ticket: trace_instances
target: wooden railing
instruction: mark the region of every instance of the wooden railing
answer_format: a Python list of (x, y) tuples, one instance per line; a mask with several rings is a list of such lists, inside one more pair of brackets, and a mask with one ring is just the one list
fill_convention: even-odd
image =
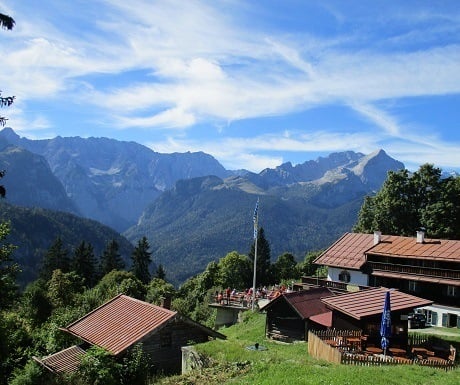
[(389, 272), (402, 273), (416, 275), (420, 275), (439, 278), (457, 279), (458, 281), (460, 278), (460, 270), (444, 269), (417, 266), (394, 264), (368, 261), (369, 266), (374, 270), (385, 271)]
[(318, 278), (310, 276), (303, 276), (301, 280), (302, 284), (305, 284), (313, 286), (324, 287), (344, 291), (350, 291), (350, 287), (352, 286), (358, 290), (368, 289), (368, 286), (356, 285), (351, 285), (348, 283), (336, 281), (332, 281), (322, 278)]
[[(418, 365), (449, 370), (456, 368), (455, 361), (455, 352), (452, 359), (440, 359), (436, 357), (430, 357), (423, 359), (403, 357), (395, 357), (380, 355), (371, 355), (363, 353), (354, 353), (346, 350), (346, 348), (340, 346), (336, 347), (330, 345), (326, 341), (336, 340), (342, 338), (361, 337), (361, 331), (339, 330), (327, 330), (323, 331), (308, 331), (308, 353), (315, 358), (335, 363), (350, 365), (371, 366), (394, 365)], [(410, 343), (423, 343), (428, 341), (428, 338), (416, 337)]]

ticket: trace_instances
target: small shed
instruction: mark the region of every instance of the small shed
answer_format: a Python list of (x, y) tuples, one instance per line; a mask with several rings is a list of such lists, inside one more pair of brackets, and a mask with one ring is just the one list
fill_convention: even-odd
[(327, 328), (331, 318), (331, 312), (321, 300), (323, 298), (333, 296), (333, 292), (327, 288), (322, 287), (282, 294), (260, 309), (266, 312), (266, 337), (287, 342), (291, 342), (297, 340), (306, 340), (308, 335), (308, 330), (312, 328), (317, 330)]
[(404, 293), (397, 290), (380, 287), (339, 295), (332, 297), (323, 298), (322, 301), (332, 312), (332, 323), (331, 327), (338, 330), (361, 330), (363, 335), (367, 335), (368, 344), (380, 346), (380, 326), (386, 292), (390, 289), (391, 314), (392, 336), (390, 339), (390, 345), (406, 348), (408, 343), (408, 325), (407, 316), (415, 308), (432, 304), (432, 301)]
[[(132, 347), (137, 343), (142, 343), (144, 351), (150, 356), (152, 364), (159, 370), (169, 372), (179, 372), (181, 367), (182, 352), (180, 347), (194, 343), (206, 342), (211, 338), (218, 338), (225, 339), (225, 336), (174, 311), (139, 300), (125, 295), (119, 295), (62, 329), (80, 339), (88, 345), (93, 345), (103, 348), (116, 357), (121, 357)], [(70, 357), (83, 354), (82, 350), (74, 348), (70, 350), (66, 349), (51, 356), (36, 360), (52, 371), (61, 372), (67, 367), (69, 372), (77, 368), (73, 360), (71, 365), (66, 365), (64, 360), (69, 360), (69, 355), (64, 352), (76, 353)]]

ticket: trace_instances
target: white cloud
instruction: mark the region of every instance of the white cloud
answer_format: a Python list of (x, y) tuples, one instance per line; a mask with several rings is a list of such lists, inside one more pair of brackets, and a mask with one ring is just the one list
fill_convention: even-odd
[[(4, 8), (17, 16), (17, 28), (0, 41), (1, 48), (6, 52), (0, 76), (0, 83), (5, 93), (16, 95), (23, 105), (13, 115), (19, 129), (25, 127), (50, 128), (52, 120), (44, 110), (33, 117), (27, 104), (47, 100), (79, 108), (88, 105), (100, 114), (94, 121), (103, 121), (116, 127), (146, 130), (172, 129), (183, 137), (173, 144), (161, 139), (157, 145), (207, 151), (228, 164), (248, 163), (252, 169), (264, 168), (283, 160), (281, 153), (349, 150), (368, 151), (396, 142), (397, 154), (407, 143), (408, 153), (423, 152), (427, 143), (412, 132), (421, 125), (414, 116), (410, 127), (382, 105), (409, 97), (460, 94), (460, 43), (454, 32), (449, 39), (442, 33), (458, 31), (459, 13), (421, 7), (414, 12), (411, 6), (396, 5), (380, 11), (378, 20), (365, 20), (362, 7), (335, 5), (325, 7), (336, 19), (335, 32), (317, 34), (306, 22), (304, 30), (270, 28), (267, 21), (249, 20), (247, 15), (265, 4), (234, 1), (218, 2), (197, 1), (100, 0), (92, 2), (76, 11), (72, 2), (57, 2), (52, 6), (37, 7), (33, 2), (18, 2)], [(343, 134), (322, 127), (310, 128), (308, 133), (301, 132), (301, 122), (286, 137), (283, 130), (253, 138), (224, 138), (219, 146), (193, 139), (194, 125), (224, 126), (232, 121), (287, 114), (332, 105), (348, 106), (363, 117), (367, 132)], [(446, 161), (451, 148), (440, 140), (431, 141), (427, 158)], [(372, 28), (391, 31), (395, 22), (400, 27), (390, 34), (379, 36)], [(352, 16), (363, 23), (357, 31), (350, 28)], [(430, 45), (420, 45), (426, 35)], [(231, 123), (221, 134), (232, 129)]]

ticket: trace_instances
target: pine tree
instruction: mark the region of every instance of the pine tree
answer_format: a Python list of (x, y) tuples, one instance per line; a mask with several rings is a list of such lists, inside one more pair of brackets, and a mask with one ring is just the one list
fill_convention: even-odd
[[(272, 279), (271, 274), (271, 255), (270, 246), (264, 235), (264, 229), (261, 227), (258, 232), (257, 237), (257, 245), (256, 278), (256, 286), (266, 285), (270, 284)], [(255, 242), (252, 243), (251, 249), (248, 256), (253, 264), (255, 253)]]
[(69, 256), (68, 251), (64, 246), (61, 238), (58, 236), (45, 255), (42, 263), (42, 267), (40, 273), (40, 277), (46, 281), (48, 281), (52, 276), (54, 270), (59, 269), (65, 273), (69, 272), (71, 269)]
[(151, 257), (151, 253), (149, 250), (150, 246), (146, 237), (145, 236), (140, 240), (139, 240), (137, 245), (134, 249), (131, 256), (132, 261), (132, 265), (131, 270), (133, 273), (142, 283), (146, 284), (150, 281), (151, 277), (149, 267), (152, 261)]
[(100, 270), (102, 276), (107, 274), (113, 270), (122, 270), (125, 268), (125, 264), (119, 252), (119, 243), (114, 239), (107, 244), (106, 248), (103, 252), (101, 259)]
[(97, 274), (96, 261), (94, 253), (93, 247), (89, 242), (88, 244), (83, 240), (77, 247), (74, 252), (74, 257), (72, 263), (72, 270), (76, 272), (80, 277), (84, 278), (85, 282), (88, 287), (91, 287), (95, 285)]
[(166, 272), (162, 264), (159, 264), (156, 271), (155, 278), (159, 278), (160, 279), (165, 280), (166, 276)]

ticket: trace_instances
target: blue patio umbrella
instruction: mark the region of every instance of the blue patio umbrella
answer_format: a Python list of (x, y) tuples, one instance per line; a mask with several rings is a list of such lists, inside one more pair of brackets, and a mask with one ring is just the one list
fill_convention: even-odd
[(386, 350), (389, 345), (389, 339), (391, 336), (391, 312), (390, 295), (390, 291), (386, 291), (384, 304), (381, 321), (380, 331), (381, 339), (381, 346), (384, 351), (384, 355), (386, 355)]

